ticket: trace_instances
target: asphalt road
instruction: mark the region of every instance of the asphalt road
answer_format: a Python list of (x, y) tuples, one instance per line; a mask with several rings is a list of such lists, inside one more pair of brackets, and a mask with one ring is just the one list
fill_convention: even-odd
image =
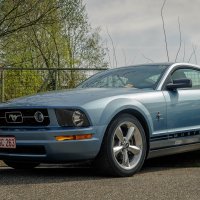
[(129, 200), (136, 199), (145, 199), (152, 200), (156, 199), (161, 200), (172, 200), (176, 199), (185, 200), (200, 200), (200, 152), (192, 153), (155, 159), (147, 161), (141, 172), (129, 178), (120, 178), (104, 177), (99, 175), (92, 169), (88, 167), (78, 167), (74, 168), (63, 166), (48, 166), (50, 167), (43, 166), (31, 171), (17, 171), (10, 168), (1, 166), (0, 169), (0, 200), (16, 199), (18, 200), (39, 199), (43, 200), (70, 199), (92, 200), (115, 199)]

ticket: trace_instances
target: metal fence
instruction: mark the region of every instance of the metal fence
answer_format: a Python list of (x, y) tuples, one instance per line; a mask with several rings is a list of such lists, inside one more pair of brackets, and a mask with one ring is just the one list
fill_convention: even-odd
[(39, 68), (17, 68), (5, 67), (0, 69), (0, 101), (3, 102), (10, 99), (26, 95), (35, 94), (40, 92), (63, 89), (67, 89), (75, 87), (79, 84), (84, 80), (98, 72), (106, 69), (101, 68), (73, 68), (75, 69), (67, 68), (53, 68), (49, 69)]

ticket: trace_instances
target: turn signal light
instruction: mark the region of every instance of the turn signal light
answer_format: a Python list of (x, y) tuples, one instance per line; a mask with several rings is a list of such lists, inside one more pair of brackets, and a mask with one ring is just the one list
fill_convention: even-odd
[(90, 138), (92, 138), (92, 134), (85, 134), (83, 135), (78, 135), (74, 136), (76, 137), (76, 140), (92, 139)]
[(91, 139), (92, 138), (92, 134), (82, 134), (84, 135), (79, 135), (65, 136), (57, 136), (55, 137), (57, 141), (73, 140), (78, 140)]

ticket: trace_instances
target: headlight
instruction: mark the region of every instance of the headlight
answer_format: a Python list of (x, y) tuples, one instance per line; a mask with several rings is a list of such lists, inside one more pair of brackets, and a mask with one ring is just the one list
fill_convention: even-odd
[(86, 116), (83, 112), (79, 110), (63, 109), (57, 109), (55, 110), (57, 119), (60, 126), (71, 127), (88, 127), (90, 125), (88, 120)]

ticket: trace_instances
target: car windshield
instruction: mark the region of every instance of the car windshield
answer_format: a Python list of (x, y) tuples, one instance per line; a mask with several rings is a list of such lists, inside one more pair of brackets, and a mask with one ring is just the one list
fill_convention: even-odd
[(169, 65), (137, 65), (139, 66), (134, 66), (121, 68), (110, 70), (105, 71), (97, 74), (88, 79), (79, 86), (79, 88), (123, 88), (121, 87), (128, 88), (136, 88), (141, 89), (146, 88), (150, 88), (154, 89), (159, 81), (164, 72)]

